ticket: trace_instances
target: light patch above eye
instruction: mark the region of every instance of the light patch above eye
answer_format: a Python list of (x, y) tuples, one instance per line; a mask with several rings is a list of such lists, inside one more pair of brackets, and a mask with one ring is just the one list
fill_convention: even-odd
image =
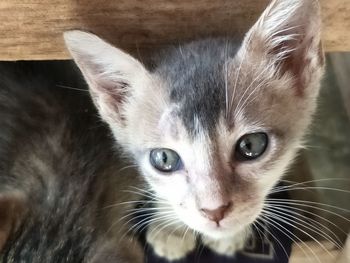
[(174, 151), (170, 149), (164, 148), (157, 148), (150, 151), (150, 162), (153, 167), (162, 172), (164, 172), (168, 173), (176, 171), (180, 169), (182, 165), (182, 162), (180, 156)]
[(266, 150), (268, 143), (268, 138), (267, 134), (262, 132), (257, 132), (259, 133), (252, 133), (243, 135), (237, 142), (234, 155), (235, 159), (239, 161), (247, 161), (256, 159), (263, 155), (263, 154)]

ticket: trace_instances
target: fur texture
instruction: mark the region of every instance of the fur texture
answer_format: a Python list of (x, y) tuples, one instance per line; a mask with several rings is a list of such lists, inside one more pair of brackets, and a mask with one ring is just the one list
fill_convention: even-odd
[[(112, 130), (116, 140), (137, 163), (151, 190), (160, 201), (159, 219), (166, 210), (169, 216), (153, 221), (152, 229), (158, 229), (159, 239), (172, 233), (180, 241), (185, 232), (189, 240), (195, 240), (193, 231), (186, 231), (187, 227), (200, 234), (204, 240), (220, 253), (226, 253), (225, 242), (239, 243), (227, 252), (233, 254), (237, 248), (241, 248), (252, 224), (261, 215), (266, 197), (294, 158), (315, 109), (320, 80), (323, 72), (323, 54), (320, 39), (320, 13), (318, 3), (314, 0), (277, 0), (272, 2), (240, 43), (227, 39), (201, 40), (167, 50), (156, 62), (154, 69), (148, 69), (129, 55), (91, 34), (77, 31), (67, 32), (65, 38), (67, 46), (89, 85), (92, 96), (101, 116)], [(256, 160), (243, 162), (234, 157), (235, 144), (243, 135), (255, 132), (265, 132), (269, 138), (268, 146), (264, 154)], [(171, 174), (165, 174), (154, 169), (149, 160), (150, 150), (155, 148), (168, 148), (177, 152), (183, 161), (183, 168)], [(231, 204), (224, 217), (219, 223), (211, 220), (204, 214), (203, 210), (214, 210), (227, 204)], [(151, 230), (147, 240), (155, 246), (155, 251), (171, 251), (163, 241), (158, 242)], [(163, 256), (173, 259), (183, 257), (190, 249), (184, 249), (181, 254)], [(186, 230), (179, 234), (173, 229), (180, 225)]]
[[(123, 208), (115, 209), (115, 203), (133, 199), (125, 190), (138, 181), (133, 174), (119, 172), (122, 163), (113, 149), (108, 130), (99, 121), (86, 89), (80, 85), (74, 74), (65, 72), (57, 65), (45, 64), (36, 68), (34, 64), (18, 64), (3, 63), (0, 72), (0, 176), (1, 184), (0, 195), (1, 219), (0, 237), (2, 252), (2, 262), (133, 262), (143, 262), (137, 256), (142, 253), (136, 245), (133, 251), (124, 247), (131, 247), (127, 235), (122, 243), (119, 238), (126, 233), (127, 228), (123, 230), (124, 221), (117, 221), (123, 216)], [(82, 90), (68, 90), (58, 86), (63, 81), (65, 85), (82, 88)], [(131, 209), (127, 204), (124, 209)]]

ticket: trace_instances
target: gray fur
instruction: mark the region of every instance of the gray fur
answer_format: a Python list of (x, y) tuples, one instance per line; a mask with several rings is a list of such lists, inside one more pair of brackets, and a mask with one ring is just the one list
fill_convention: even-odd
[(188, 133), (193, 135), (196, 131), (194, 117), (195, 115), (198, 119), (200, 124), (203, 129), (213, 136), (216, 128), (219, 117), (225, 109), (225, 63), (234, 57), (240, 45), (231, 39), (208, 39), (206, 40), (197, 41), (178, 47), (167, 50), (161, 54), (160, 60), (156, 72), (165, 78), (169, 88), (170, 96), (171, 101), (180, 107), (176, 112), (186, 128)]
[[(61, 62), (62, 64), (53, 64), (45, 63), (37, 68), (32, 64), (19, 63), (15, 64), (7, 63), (1, 66), (0, 95), (0, 176), (1, 184), (0, 199), (15, 191), (21, 193), (24, 210), (18, 227), (12, 230), (2, 252), (2, 262), (123, 262), (118, 249), (110, 250), (108, 244), (113, 241), (107, 236), (107, 230), (111, 227), (108, 216), (112, 209), (104, 209), (109, 200), (108, 189), (115, 179), (119, 161), (112, 147), (112, 140), (104, 126), (98, 119), (84, 86), (77, 83), (82, 81), (59, 68), (64, 65), (66, 69), (72, 69), (71, 65)], [(70, 90), (58, 87), (60, 85), (80, 87), (82, 91)], [(124, 187), (123, 182), (130, 179), (118, 179), (119, 187)], [(115, 186), (115, 191), (122, 191)]]

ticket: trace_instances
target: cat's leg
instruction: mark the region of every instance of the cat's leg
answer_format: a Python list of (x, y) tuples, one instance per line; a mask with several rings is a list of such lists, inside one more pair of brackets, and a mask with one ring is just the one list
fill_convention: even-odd
[(202, 243), (209, 248), (215, 252), (221, 255), (229, 256), (233, 256), (236, 252), (242, 250), (244, 247), (247, 240), (249, 236), (250, 231), (249, 230), (245, 230), (231, 237), (215, 239), (207, 236), (202, 235)]
[(116, 247), (115, 242), (107, 240), (108, 241), (104, 240), (98, 243), (98, 247), (90, 253), (92, 255), (88, 255), (86, 263), (102, 263), (100, 262), (107, 263), (144, 263), (144, 251), (139, 242), (135, 239), (130, 238), (126, 237), (122, 241), (118, 242), (118, 244)]
[(193, 231), (181, 223), (167, 227), (164, 227), (164, 224), (158, 222), (149, 225), (147, 232), (146, 237), (147, 242), (151, 245), (154, 251), (157, 256), (165, 258), (168, 260), (176, 260), (184, 258), (188, 254), (193, 251), (196, 245), (196, 237)]

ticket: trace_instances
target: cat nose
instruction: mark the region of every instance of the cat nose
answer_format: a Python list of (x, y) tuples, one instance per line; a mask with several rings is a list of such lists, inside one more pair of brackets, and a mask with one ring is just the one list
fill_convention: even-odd
[(232, 207), (232, 203), (231, 201), (215, 209), (208, 209), (204, 208), (200, 209), (201, 211), (204, 215), (206, 217), (212, 221), (216, 222), (218, 224), (225, 216), (226, 213), (227, 215), (227, 211)]

